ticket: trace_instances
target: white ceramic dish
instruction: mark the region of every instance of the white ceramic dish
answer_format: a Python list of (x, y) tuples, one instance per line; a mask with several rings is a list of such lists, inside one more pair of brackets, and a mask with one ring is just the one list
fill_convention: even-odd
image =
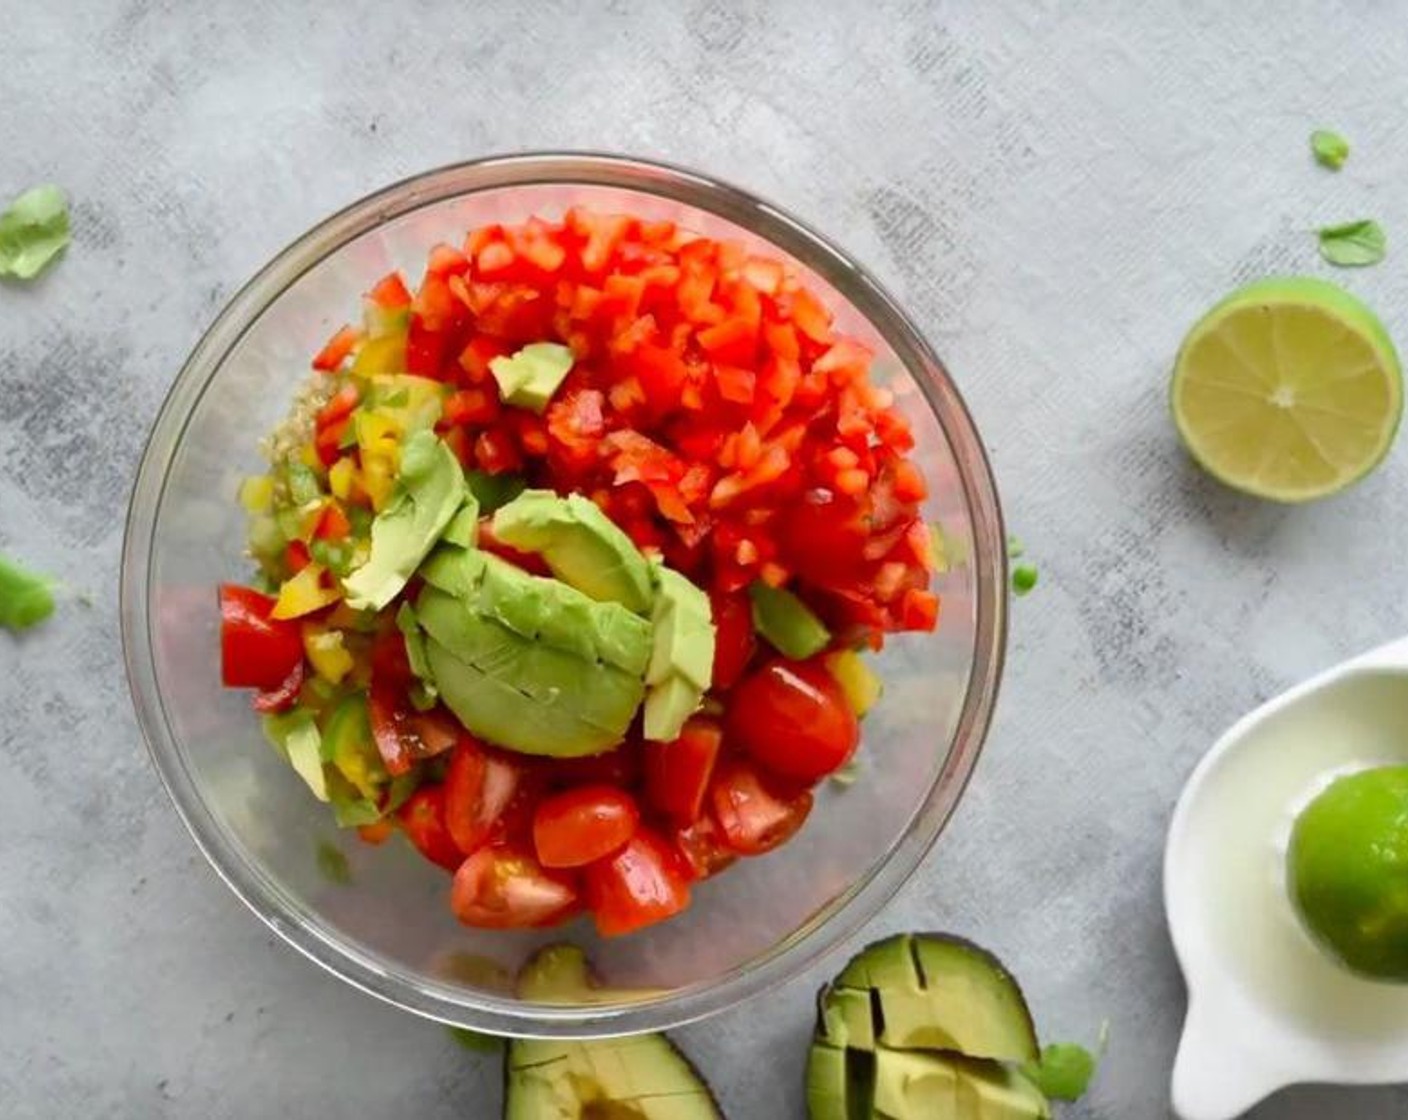
[(1408, 986), (1369, 982), (1346, 972), (1317, 947), (1300, 925), (1285, 888), (1285, 848), (1296, 813), (1338, 774), (1382, 764), (1408, 763), (1408, 639), (1402, 639), (1339, 665), (1271, 700), (1230, 728), (1195, 769), (1183, 791), (1170, 826), (1164, 865), (1165, 902), (1172, 940), (1188, 986), (1189, 1008), (1171, 1082), (1174, 1109), (1183, 1120), (1230, 1120), (1276, 1090), (1297, 1083), (1375, 1084), (1408, 1081)]

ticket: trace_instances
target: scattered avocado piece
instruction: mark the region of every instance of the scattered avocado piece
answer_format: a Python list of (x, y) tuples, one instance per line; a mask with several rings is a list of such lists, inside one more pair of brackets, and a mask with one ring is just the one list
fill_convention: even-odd
[(454, 1041), (465, 1049), (477, 1052), (492, 1052), (498, 1050), (503, 1043), (503, 1038), (461, 1027), (449, 1026), (446, 1031)]
[(557, 343), (539, 342), (524, 346), (512, 355), (495, 357), (490, 362), (490, 370), (498, 385), (500, 394), (505, 403), (541, 414), (574, 364), (574, 355), (569, 347)]
[(796, 660), (804, 660), (822, 651), (832, 639), (829, 631), (812, 610), (792, 592), (784, 588), (775, 588), (761, 580), (754, 580), (748, 587), (754, 624), (758, 632), (784, 656)]
[(576, 493), (564, 498), (548, 490), (527, 490), (496, 512), (493, 522), (494, 535), (506, 544), (521, 551), (539, 554), (557, 578), (597, 600), (618, 602), (637, 614), (649, 615), (654, 596), (649, 564), (628, 536), (590, 500)]
[(647, 687), (642, 733), (647, 740), (667, 742), (677, 738), (684, 723), (698, 708), (711, 683), (716, 637), (708, 595), (683, 575), (659, 563), (653, 566), (657, 585), (653, 618), (653, 645), (645, 679)]
[(70, 231), (68, 203), (62, 190), (55, 185), (46, 184), (29, 189), (16, 198), (0, 216), (0, 276), (9, 276), (24, 280), (32, 279), (50, 265), (70, 242)]
[(17, 632), (37, 625), (51, 616), (56, 606), (48, 581), (0, 555), (0, 626)]
[(1039, 576), (1038, 569), (1034, 564), (1023, 563), (1015, 566), (1012, 571), (1011, 582), (1013, 593), (1018, 597), (1024, 596), (1032, 591), (1037, 584)]
[(1319, 129), (1312, 132), (1310, 139), (1311, 148), (1316, 161), (1321, 165), (1331, 170), (1337, 171), (1342, 168), (1350, 153), (1350, 145), (1343, 136), (1331, 130)]
[(1074, 1102), (1084, 1095), (1096, 1071), (1098, 1063), (1096, 1056), (1080, 1044), (1068, 1043), (1045, 1045), (1038, 1061), (1023, 1065), (1022, 1072), (1047, 1098)]
[(870, 711), (883, 695), (883, 681), (869, 666), (861, 655), (853, 650), (843, 649), (827, 654), (823, 660), (824, 665), (841, 687), (843, 693), (857, 718), (863, 718)]
[(409, 666), (416, 679), (412, 687), (410, 698), (414, 707), (422, 711), (430, 710), (434, 705), (439, 694), (425, 654), (424, 638), (417, 622), (414, 609), (409, 602), (403, 602), (396, 613), (396, 624), (403, 637)]
[(477, 500), (471, 500), (460, 507), (442, 531), (440, 539), (442, 543), (464, 549), (473, 548), (477, 542), (479, 512), (477, 506)]
[(321, 748), (322, 755), (334, 766), (361, 797), (373, 802), (377, 801), (389, 777), (372, 734), (367, 697), (359, 692), (342, 699), (325, 719)]
[(1383, 260), (1386, 254), (1386, 235), (1377, 221), (1365, 219), (1319, 229), (1318, 234), (1320, 256), (1329, 263), (1338, 267), (1362, 267), (1376, 264)]
[(317, 845), (316, 860), (319, 871), (325, 879), (336, 885), (348, 885), (352, 877), (349, 863), (346, 856), (340, 849), (330, 842), (322, 841)]
[(1017, 983), (997, 958), (969, 941), (944, 934), (900, 934), (875, 943), (860, 951), (835, 979), (832, 990), (855, 989), (870, 993), (877, 1042), (896, 1049), (952, 1050), (973, 1057), (1021, 1063), (1038, 1060), (1039, 1054), (1036, 1032), (1026, 1001)]
[(468, 489), (477, 501), (482, 515), (491, 515), (523, 493), (527, 487), (527, 481), (522, 475), (511, 473), (492, 474), (478, 469), (470, 469), (465, 472)]
[(422, 431), (409, 436), (402, 449), (398, 496), (372, 522), (370, 559), (343, 581), (348, 605), (354, 609), (382, 609), (400, 592), (456, 513), (470, 501), (459, 462), (451, 451), (432, 432)]
[(288, 713), (266, 716), (263, 721), (265, 735), (320, 801), (328, 802), (329, 798), (327, 780), (324, 772), (321, 737), (313, 713), (303, 708), (295, 708)]
[(595, 1041), (513, 1039), (505, 1052), (504, 1120), (542, 1120), (549, 1117), (575, 1117), (584, 1120), (721, 1120), (723, 1115), (705, 1080), (676, 1046), (662, 1034), (645, 1035)]

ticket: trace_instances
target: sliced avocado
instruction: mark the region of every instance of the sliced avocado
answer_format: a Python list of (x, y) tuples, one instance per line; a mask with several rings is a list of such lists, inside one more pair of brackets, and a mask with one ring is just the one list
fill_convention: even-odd
[(576, 945), (560, 943), (546, 946), (538, 950), (522, 967), (517, 977), (516, 992), (518, 998), (540, 1002), (578, 1002), (590, 997), (597, 986), (584, 952)]
[(654, 568), (657, 586), (653, 616), (653, 646), (646, 674), (648, 689), (645, 704), (643, 733), (647, 740), (669, 742), (677, 737), (684, 723), (698, 708), (711, 683), (715, 646), (715, 631), (708, 595), (681, 574), (657, 563)]
[[(427, 658), (444, 702), (468, 730), (500, 746), (526, 753), (566, 758), (601, 753), (622, 741), (644, 692), (640, 680), (610, 666), (595, 664), (526, 640), (494, 622), (478, 619), (455, 606), (471, 622), (467, 628), (475, 637), (467, 648), (475, 660), (464, 660), (433, 636), (436, 619), (422, 602), (419, 613), (430, 636), (426, 643)], [(451, 632), (458, 639), (464, 630)]]
[(831, 639), (830, 633), (814, 612), (798, 596), (784, 588), (775, 588), (759, 579), (749, 585), (748, 591), (752, 606), (752, 615), (757, 632), (786, 657), (796, 660), (803, 660), (817, 654), (827, 646)]
[(877, 1116), (898, 1120), (1045, 1120), (1051, 1116), (1050, 1106), (1043, 1095), (1020, 1074), (996, 1062), (967, 1058), (954, 1054), (939, 1054), (879, 1047), (875, 1053), (874, 1108)]
[(513, 1120), (722, 1120), (722, 1113), (703, 1078), (678, 1048), (661, 1034), (593, 1041), (513, 1039), (505, 1052), (504, 1119)]
[(651, 625), (616, 602), (598, 602), (559, 580), (534, 576), (487, 552), (439, 548), (418, 571), (427, 584), (460, 600), (469, 610), (503, 625), (519, 635), (592, 661), (598, 660), (636, 676), (644, 675), (651, 652)]
[(575, 493), (564, 498), (548, 490), (528, 490), (496, 512), (493, 523), (495, 536), (514, 549), (539, 554), (556, 577), (594, 599), (618, 602), (637, 614), (649, 615), (654, 593), (647, 561), (627, 535), (590, 500)]
[(375, 801), (389, 777), (372, 735), (366, 694), (358, 693), (341, 700), (327, 718), (322, 735), (322, 753), (363, 798)]
[(443, 530), (440, 538), (443, 543), (465, 549), (473, 548), (477, 541), (479, 510), (476, 499), (463, 504)]
[(404, 601), (398, 609), (395, 621), (403, 637), (409, 667), (416, 678), (410, 696), (413, 706), (425, 712), (434, 706), (438, 693), (426, 656), (424, 646), (424, 637), (419, 627), (414, 610), (410, 603)]
[(482, 514), (488, 516), (519, 496), (527, 487), (527, 481), (522, 475), (511, 473), (492, 474), (478, 469), (470, 469), (465, 472), (466, 482), (470, 492), (476, 499)]
[(866, 989), (842, 988), (825, 988), (819, 997), (819, 1034), (836, 1045), (871, 1050), (875, 1048), (876, 1040), (874, 1031), (870, 991)]
[(459, 463), (450, 449), (427, 430), (411, 435), (402, 447), (398, 494), (372, 523), (369, 560), (343, 580), (348, 605), (354, 609), (380, 609), (390, 602), (402, 589), (435, 544), (445, 527), (469, 499)]
[(295, 771), (308, 786), (318, 800), (326, 802), (329, 798), (326, 779), (323, 766), (324, 759), (320, 734), (312, 713), (301, 709), (295, 709), (283, 741), (283, 745), (290, 763)]
[(499, 356), (490, 360), (490, 370), (498, 385), (500, 394), (505, 403), (541, 414), (574, 364), (574, 355), (569, 347), (556, 343), (540, 342), (526, 345), (510, 356)]
[(846, 988), (867, 993), (872, 1009), (874, 1034), (879, 1043), (892, 1048), (953, 1051), (972, 1057), (1022, 1063), (1038, 1060), (1039, 1050), (1033, 1021), (1019, 985), (996, 957), (965, 939), (939, 934), (901, 934), (873, 943), (855, 956), (833, 982), (833, 998), (848, 1001), (841, 1015), (851, 1014), (850, 997), (839, 996)]
[(873, 1120), (877, 1115), (874, 1109), (875, 1055), (869, 1051), (837, 1047), (824, 1041), (815, 1041), (809, 1049), (806, 1077), (806, 1099), (809, 1117), (813, 1120)]

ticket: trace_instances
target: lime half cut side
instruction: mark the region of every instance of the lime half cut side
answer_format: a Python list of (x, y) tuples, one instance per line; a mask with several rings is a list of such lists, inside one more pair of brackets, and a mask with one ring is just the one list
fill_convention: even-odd
[(1281, 502), (1304, 502), (1336, 493), (1365, 476), (1384, 458), (1392, 443), (1402, 411), (1402, 378), (1397, 354), (1383, 324), (1362, 302), (1334, 284), (1313, 278), (1266, 279), (1238, 290), (1210, 310), (1189, 332), (1178, 354), (1171, 387), (1171, 408), (1180, 437), (1195, 460), (1218, 479), (1242, 492)]

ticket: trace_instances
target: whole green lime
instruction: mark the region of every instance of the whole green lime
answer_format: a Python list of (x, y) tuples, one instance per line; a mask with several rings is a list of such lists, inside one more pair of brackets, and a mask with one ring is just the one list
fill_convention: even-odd
[(1363, 770), (1337, 779), (1308, 805), (1295, 822), (1288, 851), (1290, 895), (1308, 930), (1328, 952), (1354, 972), (1374, 979), (1408, 982), (1408, 765)]

